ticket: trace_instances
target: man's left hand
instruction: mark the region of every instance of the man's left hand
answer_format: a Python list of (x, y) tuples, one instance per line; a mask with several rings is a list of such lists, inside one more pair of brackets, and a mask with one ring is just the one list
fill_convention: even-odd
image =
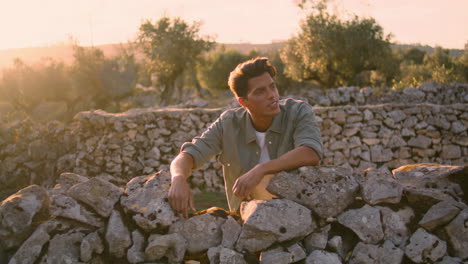
[(235, 195), (240, 198), (244, 198), (248, 197), (256, 185), (258, 185), (262, 179), (264, 177), (265, 173), (263, 173), (259, 166), (256, 166), (246, 173), (237, 179), (234, 185), (232, 190), (234, 194)]

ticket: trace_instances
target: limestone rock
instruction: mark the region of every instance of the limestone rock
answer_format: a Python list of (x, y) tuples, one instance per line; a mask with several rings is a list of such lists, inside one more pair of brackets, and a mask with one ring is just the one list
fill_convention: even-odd
[(394, 204), (399, 203), (401, 198), (403, 189), (401, 185), (394, 179), (393, 179), (391, 174), (387, 174), (379, 170), (375, 169), (371, 169), (366, 172), (366, 176), (362, 185), (362, 189), (363, 199), (369, 204), (374, 205), (382, 203), (390, 203)]
[(120, 197), (124, 193), (122, 189), (111, 183), (95, 178), (93, 178), (83, 183), (77, 184), (71, 187), (67, 192), (68, 195), (76, 200), (84, 203), (92, 208), (100, 215), (104, 217), (109, 217), (112, 212), (114, 206)]
[(231, 249), (220, 246), (218, 247), (214, 247), (209, 249), (208, 252), (209, 263), (214, 264), (244, 264), (248, 263), (245, 260), (243, 255)]
[(128, 229), (123, 222), (121, 215), (117, 210), (113, 210), (108, 222), (107, 229), (105, 236), (106, 241), (108, 245), (110, 254), (118, 258), (124, 257), (128, 248), (130, 247), (132, 243), (129, 230)]
[(21, 246), (15, 253), (10, 260), (9, 264), (25, 264), (34, 263), (39, 256), (45, 244), (48, 243), (51, 237), (50, 234), (56, 227), (59, 223), (54, 220), (49, 220), (38, 227), (32, 234)]
[(0, 203), (0, 244), (3, 248), (8, 249), (20, 246), (29, 236), (34, 231), (34, 227), (32, 225), (33, 218), (38, 221), (45, 219), (46, 215), (42, 216), (48, 208), (49, 198), (45, 189), (37, 185), (32, 185), (23, 189), (22, 189), (7, 198)]
[(85, 236), (83, 240), (81, 241), (80, 250), (80, 259), (85, 262), (89, 262), (92, 258), (93, 253), (101, 254), (104, 250), (104, 246), (102, 241), (98, 233), (96, 231)]
[(468, 257), (468, 250), (467, 252), (468, 244), (468, 229), (467, 225), (468, 217), (468, 209), (465, 209), (459, 213), (457, 217), (454, 219), (444, 228), (449, 238), (448, 241), (452, 248), (455, 256), (465, 259)]
[(70, 219), (93, 226), (98, 227), (102, 227), (104, 224), (101, 218), (98, 217), (95, 213), (88, 210), (84, 207), (79, 204), (76, 200), (68, 196), (67, 197), (67, 192), (70, 187), (76, 184), (86, 182), (87, 178), (74, 174), (62, 174), (59, 179), (58, 182), (50, 192), (50, 206), (49, 211), (50, 215), (62, 217)]
[(462, 259), (454, 257), (446, 256), (440, 261), (436, 263), (439, 264), (463, 264), (463, 263)]
[(339, 214), (353, 202), (359, 188), (359, 185), (356, 180), (351, 174), (349, 169), (343, 168), (336, 168), (323, 166), (318, 168), (312, 167), (303, 167), (294, 173), (283, 172), (279, 173), (272, 178), (267, 188), (268, 191), (283, 198), (291, 200), (305, 206), (313, 211), (323, 218), (333, 217)]
[(451, 200), (446, 200), (432, 206), (423, 217), (418, 224), (423, 227), (428, 231), (432, 231), (438, 227), (444, 225), (449, 222), (458, 214), (461, 209), (457, 206), (455, 201)]
[(431, 188), (440, 190), (456, 199), (459, 197), (463, 197), (463, 190), (457, 182), (462, 181), (463, 175), (468, 175), (468, 166), (454, 166), (437, 164), (427, 163), (420, 163), (418, 164), (405, 165), (394, 170), (392, 172), (395, 177), (403, 186), (406, 190), (410, 187), (417, 188)]
[(42, 259), (42, 263), (79, 263), (80, 255), (80, 246), (85, 234), (76, 229), (73, 229), (63, 234), (57, 234), (50, 240), (47, 253)]
[(228, 216), (227, 220), (225, 222), (221, 227), (222, 233), (222, 240), (221, 244), (223, 247), (233, 249), (238, 238), (242, 228), (240, 224), (231, 216)]
[(302, 260), (306, 258), (307, 256), (306, 252), (303, 246), (299, 243), (296, 243), (286, 248), (289, 253), (291, 253), (291, 259), (292, 263), (294, 263)]
[[(221, 228), (226, 221), (228, 214), (223, 210), (215, 207), (207, 210), (207, 213), (194, 216), (184, 221), (181, 221), (176, 224), (171, 226), (169, 233), (178, 233), (182, 235), (187, 242), (187, 254), (197, 254), (205, 251), (212, 247), (215, 247), (221, 244), (223, 236)], [(199, 242), (203, 240), (203, 244)]]
[(187, 243), (183, 236), (177, 233), (163, 235), (155, 234), (151, 235), (148, 240), (148, 245), (145, 250), (146, 259), (150, 261), (158, 260), (164, 257), (168, 258), (169, 263), (181, 263), (183, 259), (186, 251)]
[(382, 240), (384, 236), (381, 222), (380, 218), (380, 211), (376, 208), (372, 207), (368, 205), (366, 205), (359, 209), (352, 209), (347, 211), (343, 213), (338, 216), (338, 222), (343, 225), (351, 229), (363, 242), (371, 244), (375, 244)]
[(161, 171), (148, 176), (144, 176), (136, 177), (127, 183), (125, 194), (121, 199), (121, 204), (128, 213), (133, 214), (133, 218), (139, 227), (146, 231), (151, 231), (160, 227), (162, 228), (167, 227), (174, 223), (178, 218), (168, 202), (167, 196), (170, 185), (170, 174), (166, 171)]
[(440, 259), (445, 255), (447, 250), (446, 243), (435, 236), (427, 232), (423, 229), (419, 228), (411, 237), (408, 245), (406, 246), (405, 251), (406, 256), (416, 263), (421, 263), (434, 262)]
[[(236, 247), (239, 251), (246, 250), (252, 253), (265, 249), (277, 241), (281, 242), (296, 238), (304, 237), (314, 229), (316, 224), (313, 220), (309, 209), (292, 201), (283, 199), (274, 199), (272, 200), (254, 200), (247, 202), (241, 203), (241, 216), (244, 223)], [(281, 217), (270, 217), (272, 216), (283, 216)]]
[(356, 263), (365, 264), (372, 264), (376, 263), (389, 264), (398, 264), (402, 263), (404, 253), (401, 249), (397, 247), (391, 242), (387, 240), (382, 246), (377, 245), (367, 244), (360, 242), (356, 245), (353, 251), (351, 258), (348, 263), (351, 264), (358, 264)]
[(260, 255), (260, 264), (269, 264), (282, 263), (289, 264), (287, 263), (292, 263), (292, 257), (291, 253), (284, 251), (282, 248), (279, 247), (271, 249), (262, 252)]
[(322, 250), (315, 250), (306, 258), (305, 263), (308, 264), (341, 264), (342, 262), (338, 254), (329, 252)]
[(410, 232), (407, 226), (414, 217), (414, 211), (409, 207), (405, 207), (395, 212), (391, 208), (377, 206), (376, 208), (380, 210), (382, 221), (383, 228), (384, 232), (384, 239), (390, 241), (397, 246), (403, 246), (410, 237)]
[(432, 140), (431, 139), (427, 137), (422, 135), (418, 135), (417, 137), (413, 138), (410, 139), (407, 143), (409, 146), (423, 149), (427, 149), (432, 144)]
[(140, 231), (136, 230), (131, 233), (132, 237), (132, 246), (128, 249), (127, 254), (127, 259), (129, 263), (140, 263), (145, 261), (145, 256), (144, 249), (145, 239), (143, 235)]
[(308, 253), (309, 253), (316, 249), (324, 249), (327, 245), (328, 238), (328, 234), (331, 228), (331, 226), (330, 225), (326, 225), (320, 229), (313, 232), (307, 236), (304, 240), (304, 245)]

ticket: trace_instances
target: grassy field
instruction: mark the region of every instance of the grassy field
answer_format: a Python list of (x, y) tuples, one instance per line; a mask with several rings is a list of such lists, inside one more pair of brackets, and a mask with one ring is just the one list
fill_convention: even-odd
[(202, 192), (195, 194), (194, 193), (194, 197), (195, 209), (198, 211), (210, 208), (211, 207), (218, 207), (222, 208), (226, 210), (230, 210), (229, 209), (224, 191), (220, 193), (218, 192), (214, 192), (202, 191)]

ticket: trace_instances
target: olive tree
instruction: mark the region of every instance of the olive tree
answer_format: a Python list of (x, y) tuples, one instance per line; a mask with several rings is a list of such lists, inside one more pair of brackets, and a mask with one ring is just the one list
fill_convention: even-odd
[(182, 76), (184, 72), (191, 68), (194, 68), (203, 53), (211, 49), (214, 43), (206, 37), (199, 36), (200, 23), (196, 22), (190, 24), (178, 17), (175, 18), (163, 17), (153, 23), (149, 20), (143, 22), (140, 26), (137, 38), (137, 44), (141, 47), (142, 51), (149, 61), (150, 71), (156, 75), (158, 84), (162, 87), (160, 99), (160, 103), (164, 105), (170, 103), (174, 91), (176, 80)]

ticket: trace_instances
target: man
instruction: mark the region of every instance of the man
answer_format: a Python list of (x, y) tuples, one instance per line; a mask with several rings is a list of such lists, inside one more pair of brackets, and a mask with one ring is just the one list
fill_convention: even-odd
[(191, 174), (192, 169), (199, 168), (214, 155), (219, 154), (219, 161), (222, 165), (227, 198), (230, 210), (237, 211), (242, 200), (246, 198), (259, 199), (270, 199), (275, 197), (265, 189), (272, 174), (285, 170), (293, 169), (302, 166), (319, 164), (322, 154), (322, 146), (319, 129), (314, 120), (314, 114), (311, 106), (304, 102), (290, 99), (280, 101), (277, 87), (273, 79), (276, 75), (276, 70), (269, 62), (267, 58), (256, 58), (239, 64), (230, 74), (228, 83), (237, 100), (242, 107), (225, 111), (202, 135), (193, 139), (191, 143), (184, 143), (179, 154), (172, 162), (170, 169), (172, 177), (172, 182), (168, 196), (172, 208), (186, 217), (188, 209), (194, 210), (193, 196), (187, 179)]

